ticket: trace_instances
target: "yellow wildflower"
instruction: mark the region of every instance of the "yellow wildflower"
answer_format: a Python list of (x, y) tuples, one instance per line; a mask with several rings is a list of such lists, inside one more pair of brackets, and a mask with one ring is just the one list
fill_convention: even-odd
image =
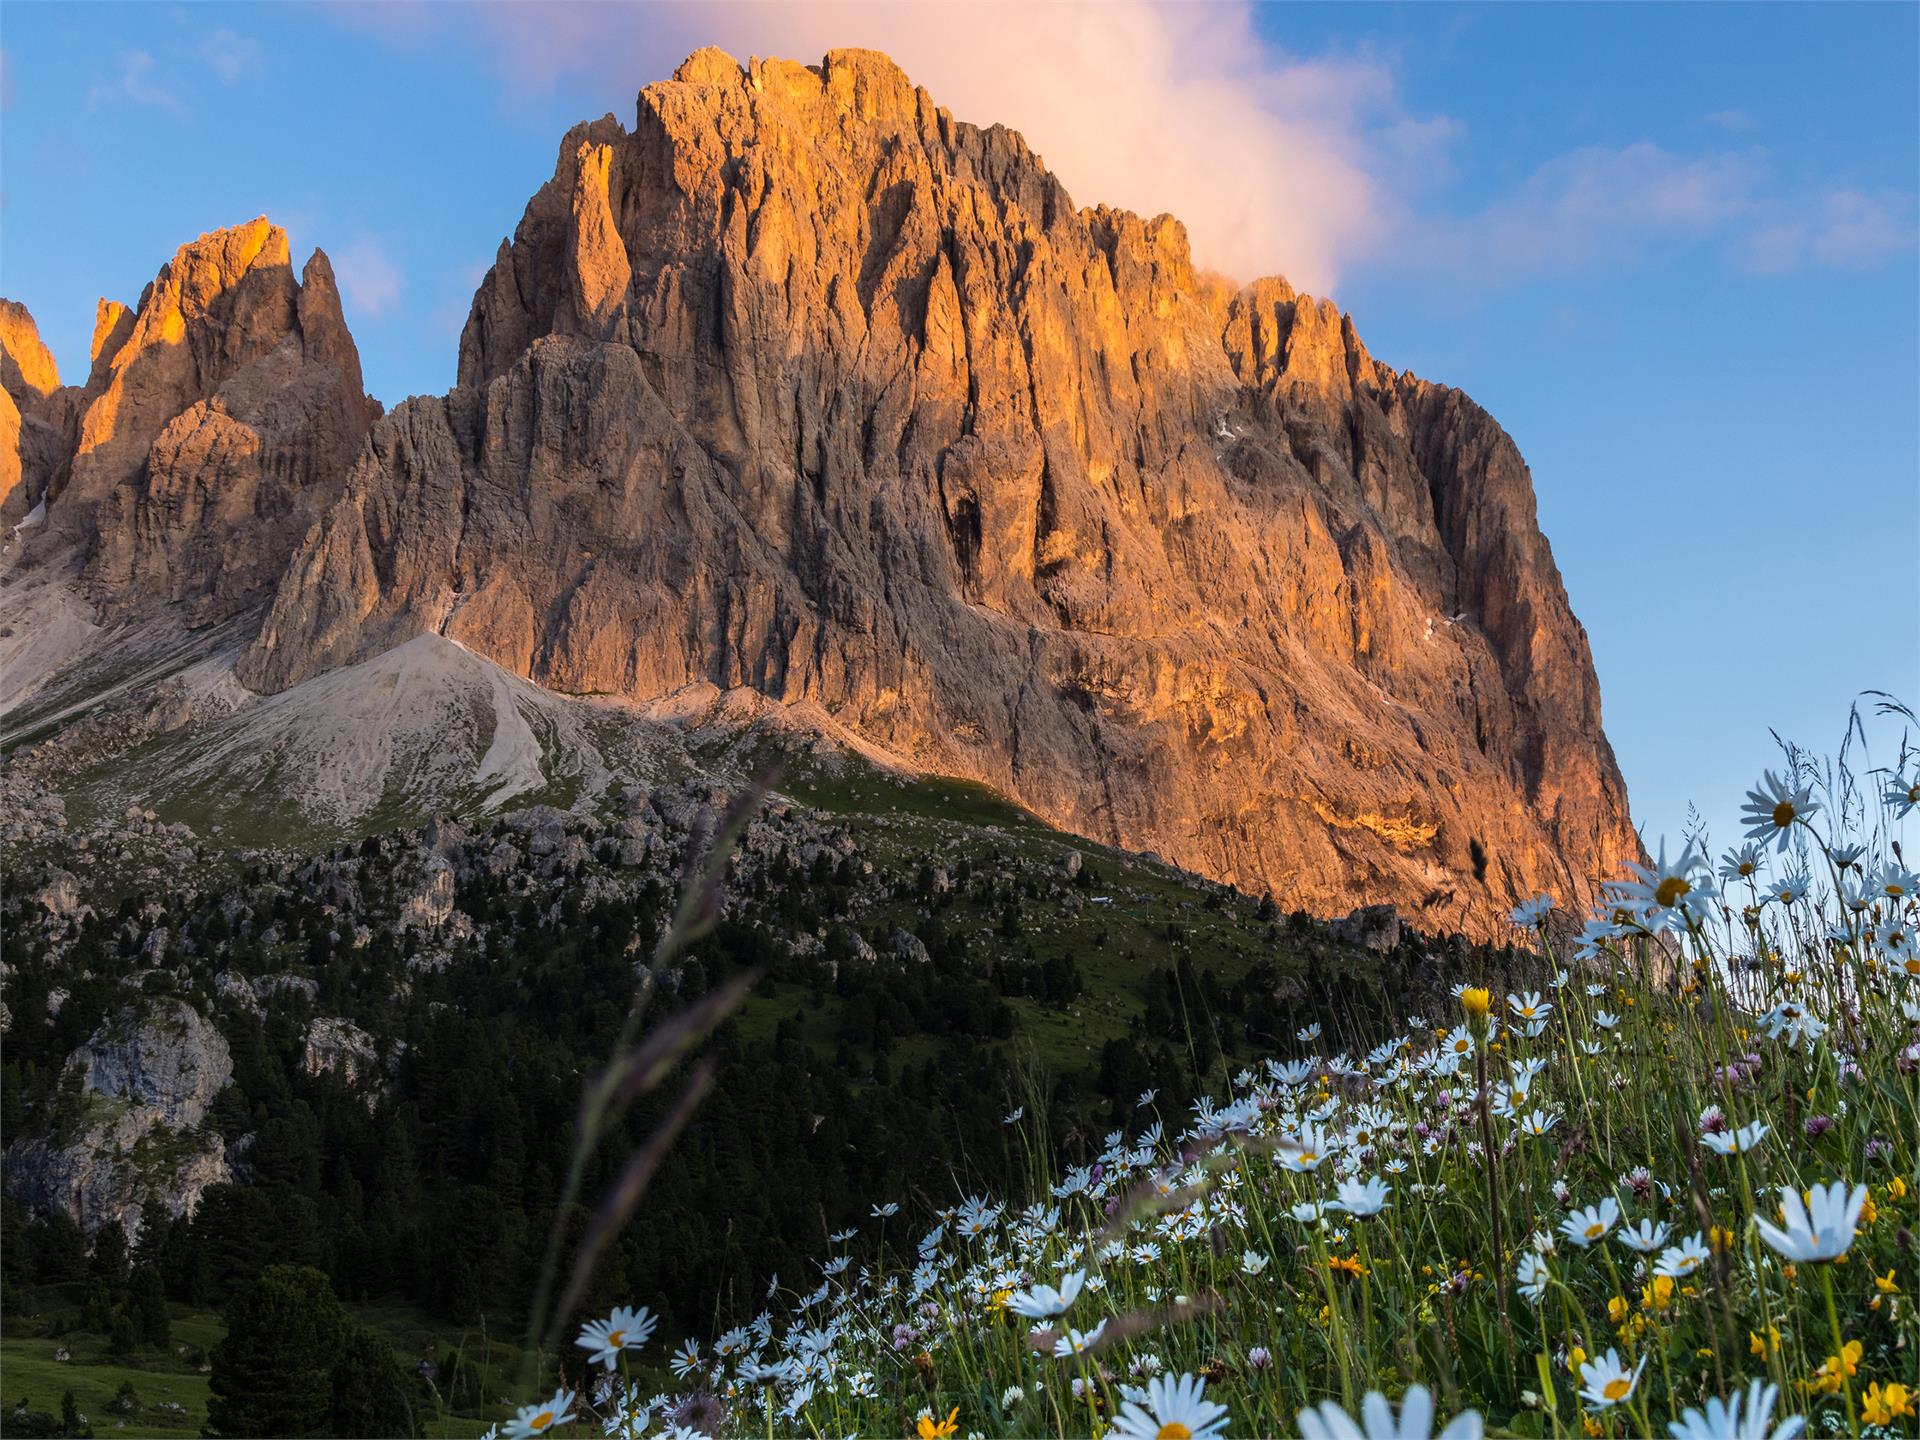
[(1615, 1296), (1608, 1299), (1607, 1308), (1610, 1320), (1616, 1324), (1624, 1320), (1628, 1312), (1627, 1302), (1621, 1296)]
[(917, 1432), (918, 1440), (942, 1440), (955, 1434), (957, 1430), (957, 1422), (958, 1406), (952, 1409), (944, 1422), (935, 1422), (930, 1413), (922, 1414), (917, 1420)]
[(1887, 1188), (1889, 1196), (1896, 1201), (1905, 1198), (1908, 1192), (1908, 1187), (1903, 1178), (1896, 1176), (1889, 1184)]
[(1750, 1331), (1750, 1353), (1755, 1356), (1764, 1356), (1778, 1352), (1781, 1344), (1781, 1336), (1776, 1326), (1769, 1325), (1765, 1340), (1757, 1333)]
[(1486, 987), (1468, 987), (1462, 991), (1459, 998), (1463, 1009), (1471, 1021), (1482, 1021), (1486, 1019), (1491, 1007), (1491, 993)]
[(1858, 1364), (1863, 1352), (1862, 1342), (1847, 1341), (1839, 1355), (1829, 1356), (1805, 1387), (1817, 1393), (1835, 1394), (1841, 1390), (1845, 1380), (1857, 1374)]
[(1913, 1392), (1904, 1384), (1892, 1383), (1883, 1386), (1876, 1383), (1869, 1387), (1862, 1402), (1862, 1422), (1873, 1425), (1890, 1426), (1895, 1419), (1914, 1415)]
[(1897, 1294), (1897, 1286), (1895, 1282), (1896, 1271), (1891, 1267), (1885, 1276), (1874, 1275), (1874, 1285), (1881, 1294)]
[(1647, 1285), (1642, 1287), (1641, 1302), (1642, 1309), (1663, 1311), (1671, 1305), (1675, 1286), (1674, 1279), (1666, 1276), (1657, 1276)]

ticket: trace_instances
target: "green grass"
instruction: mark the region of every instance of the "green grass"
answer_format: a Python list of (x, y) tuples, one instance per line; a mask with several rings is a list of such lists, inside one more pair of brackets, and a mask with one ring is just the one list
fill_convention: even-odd
[[(51, 1286), (31, 1292), (13, 1303), (0, 1339), (0, 1433), (4, 1433), (5, 1414), (24, 1399), (28, 1409), (59, 1416), (63, 1392), (72, 1391), (79, 1411), (88, 1416), (97, 1435), (152, 1436), (156, 1440), (199, 1435), (206, 1420), (210, 1378), (195, 1363), (224, 1338), (226, 1328), (214, 1310), (171, 1303), (171, 1342), (167, 1350), (142, 1349), (124, 1357), (112, 1353), (106, 1335), (78, 1329), (55, 1335), (42, 1332), (72, 1315), (80, 1300), (77, 1286)], [(401, 1305), (342, 1305), (349, 1319), (381, 1335), (394, 1349), (402, 1368), (411, 1374), (417, 1361), (456, 1352), (466, 1365), (486, 1368), (488, 1390), (504, 1395), (520, 1361), (517, 1338), (452, 1327)], [(424, 1434), (433, 1437), (473, 1437), (512, 1412), (508, 1405), (450, 1411), (438, 1407), (423, 1385), (420, 1400)], [(130, 1413), (108, 1409), (123, 1382), (133, 1383), (140, 1406)], [(168, 1401), (182, 1406), (180, 1413), (159, 1408)], [(53, 1357), (63, 1349), (71, 1356), (63, 1362)]]
[[(144, 1351), (128, 1358), (111, 1355), (105, 1336), (87, 1332), (74, 1332), (56, 1338), (8, 1334), (0, 1339), (0, 1401), (8, 1411), (24, 1398), (30, 1409), (59, 1415), (63, 1392), (72, 1391), (79, 1410), (89, 1417), (97, 1435), (197, 1436), (205, 1420), (210, 1378), (176, 1353)], [(173, 1346), (205, 1347), (224, 1333), (212, 1316), (173, 1306)], [(128, 1414), (108, 1409), (123, 1382), (132, 1382), (141, 1406)], [(182, 1406), (179, 1412), (158, 1408), (168, 1401)], [(53, 1357), (64, 1348), (72, 1359), (60, 1362)]]

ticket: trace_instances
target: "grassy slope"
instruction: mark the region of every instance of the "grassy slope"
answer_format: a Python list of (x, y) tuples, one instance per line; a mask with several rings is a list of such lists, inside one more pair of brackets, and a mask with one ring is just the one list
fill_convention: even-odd
[[(170, 1304), (173, 1354), (144, 1349), (129, 1356), (114, 1356), (103, 1334), (76, 1330), (57, 1335), (40, 1333), (60, 1314), (70, 1315), (80, 1302), (78, 1287), (49, 1287), (36, 1293), (31, 1304), (37, 1316), (9, 1315), (0, 1342), (0, 1434), (6, 1431), (5, 1414), (24, 1398), (29, 1409), (59, 1415), (63, 1392), (73, 1391), (79, 1411), (89, 1417), (96, 1435), (152, 1436), (159, 1440), (199, 1435), (206, 1418), (210, 1379), (178, 1347), (207, 1353), (224, 1337), (225, 1327), (214, 1311)], [(521, 1351), (495, 1338), (484, 1349), (479, 1332), (459, 1332), (405, 1307), (389, 1305), (345, 1305), (347, 1317), (385, 1337), (407, 1369), (420, 1357), (455, 1350), (476, 1367), (490, 1350), (490, 1375), (502, 1378), (489, 1388), (504, 1393)], [(428, 1436), (463, 1437), (479, 1435), (489, 1423), (510, 1414), (511, 1407), (499, 1405), (482, 1414), (444, 1411), (424, 1417)], [(132, 1382), (141, 1404), (131, 1413), (109, 1409), (123, 1382)], [(159, 1408), (168, 1401), (182, 1406), (180, 1413)], [(61, 1348), (71, 1352), (69, 1361), (54, 1360)]]

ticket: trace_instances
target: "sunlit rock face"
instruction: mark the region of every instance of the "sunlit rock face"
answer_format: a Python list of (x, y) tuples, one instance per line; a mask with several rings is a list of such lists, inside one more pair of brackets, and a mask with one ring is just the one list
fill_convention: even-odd
[(71, 445), (72, 408), (61, 389), (55, 359), (43, 342), (31, 313), (17, 302), (0, 299), (0, 525), (19, 525), (44, 498), (48, 486)]
[(986, 782), (1065, 828), (1142, 850), (1321, 914), (1389, 902), (1427, 926), (1493, 933), (1513, 901), (1545, 888), (1571, 903), (1637, 851), (1585, 641), (1537, 523), (1529, 473), (1507, 435), (1464, 395), (1377, 364), (1339, 311), (1270, 279), (1244, 287), (1194, 269), (1179, 221), (1076, 205), (1017, 134), (959, 123), (880, 54), (834, 51), (817, 67), (702, 52), (641, 96), (630, 131), (611, 116), (578, 126), (473, 300), (451, 395), (410, 400), (374, 423), (321, 257), (296, 282), (273, 227), (226, 232), (183, 249), (131, 317), (103, 311), (89, 399), (53, 519), (91, 532), (91, 591), (107, 606), (156, 598), (217, 613), (272, 595), (239, 677), (269, 692), (437, 633), (551, 690), (650, 698), (702, 684), (818, 706), (848, 730), (932, 770)]
[(357, 351), (344, 322), (330, 265), (317, 250), (296, 277), (284, 231), (263, 219), (203, 236), (178, 250), (131, 309), (103, 299), (97, 312), (87, 385), (50, 392), (63, 435), (59, 456), (26, 498), (45, 507), (43, 533), (27, 537), (42, 552), (79, 550), (89, 596), (112, 612), (157, 599), (180, 604), (193, 622), (219, 618), (259, 603), (279, 578), (289, 550), (336, 497), (378, 405), (363, 395)]

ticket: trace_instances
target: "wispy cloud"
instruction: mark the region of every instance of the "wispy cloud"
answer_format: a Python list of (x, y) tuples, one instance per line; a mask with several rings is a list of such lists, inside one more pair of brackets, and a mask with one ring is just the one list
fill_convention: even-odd
[(1137, 0), (1021, 7), (1019, 44), (1006, 41), (1006, 8), (994, 5), (739, 2), (722, 6), (547, 4), (341, 6), (329, 13), (399, 44), (443, 44), (453, 23), (496, 71), (504, 93), (544, 95), (559, 84), (582, 94), (581, 114), (608, 107), (629, 118), (632, 93), (702, 44), (811, 61), (838, 45), (883, 49), (959, 119), (1017, 128), (1081, 204), (1108, 203), (1151, 215), (1167, 210), (1186, 223), (1196, 261), (1242, 279), (1279, 272), (1299, 288), (1326, 295), (1357, 271), (1433, 276), (1473, 294), (1573, 272), (1628, 272), (1683, 247), (1706, 247), (1725, 266), (1754, 274), (1881, 263), (1914, 247), (1913, 196), (1791, 187), (1775, 177), (1752, 115), (1732, 108), (1701, 117), (1689, 145), (1674, 137), (1574, 149), (1548, 159), (1471, 210), (1449, 201), (1457, 180), (1476, 158), (1462, 123), (1446, 113), (1422, 113), (1407, 100), (1396, 62), (1367, 51), (1293, 55), (1260, 36), (1251, 4)]
[(199, 45), (199, 57), (220, 80), (232, 84), (254, 70), (260, 60), (260, 48), (256, 40), (225, 27), (219, 27), (208, 34)]
[(120, 51), (114, 56), (109, 73), (99, 78), (89, 88), (86, 101), (91, 106), (125, 103), (157, 107), (180, 117), (186, 114), (186, 105), (173, 87), (163, 81), (154, 57), (145, 50)]
[(1920, 240), (1920, 223), (1916, 223), (1916, 202), (1913, 194), (1867, 194), (1851, 189), (1834, 189), (1797, 208), (1789, 218), (1768, 222), (1745, 239), (1743, 254), (1750, 269), (1761, 274), (1786, 274), (1812, 266), (1853, 270), (1869, 269), (1912, 250)]
[(398, 302), (403, 289), (403, 274), (390, 256), (383, 242), (376, 236), (363, 234), (329, 257), (346, 306), (359, 317), (378, 319)]
[(1682, 154), (1646, 140), (1618, 147), (1584, 147), (1550, 159), (1504, 195), (1474, 213), (1423, 218), (1418, 242), (1401, 252), (1400, 263), (1412, 269), (1437, 269), (1479, 288), (1502, 288), (1545, 276), (1625, 270), (1682, 248), (1709, 247), (1729, 266), (1757, 274), (1784, 274), (1808, 268), (1867, 268), (1911, 250), (1917, 241), (1913, 195), (1869, 194), (1841, 189), (1803, 193), (1776, 181), (1763, 148)]

